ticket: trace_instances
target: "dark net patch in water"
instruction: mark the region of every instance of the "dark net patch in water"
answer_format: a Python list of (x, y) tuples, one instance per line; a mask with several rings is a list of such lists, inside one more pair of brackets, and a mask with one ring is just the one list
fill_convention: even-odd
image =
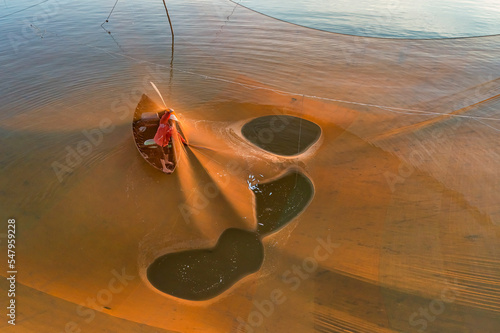
[(244, 137), (257, 146), (272, 153), (285, 156), (291, 156), (299, 154), (303, 152), (318, 140), (321, 134), (321, 128), (316, 124), (310, 121), (297, 117), (286, 115), (270, 115), (254, 119), (244, 125), (241, 130)]
[(292, 171), (273, 181), (258, 184), (252, 187), (256, 200), (257, 231), (253, 232), (235, 228), (228, 229), (223, 232), (214, 248), (208, 249), (198, 249), (166, 254), (156, 259), (147, 269), (147, 278), (155, 288), (167, 294), (183, 299), (197, 301), (205, 300), (215, 297), (228, 289), (243, 277), (259, 270), (262, 264), (264, 256), (264, 249), (260, 238), (277, 230), (289, 222), (307, 207), (313, 197), (314, 189), (310, 180), (304, 175), (297, 171)]
[(287, 174), (280, 178), (267, 183), (261, 183), (252, 188), (254, 192), (256, 200), (257, 231), (261, 236), (273, 232), (287, 224), (306, 208), (311, 201), (314, 193), (314, 188), (310, 180), (304, 175), (298, 171), (294, 171)]
[(212, 298), (222, 293), (243, 277), (257, 271), (261, 266), (264, 255), (263, 245), (258, 235), (254, 232), (234, 228), (230, 228), (223, 232), (214, 248), (210, 249), (199, 249), (167, 254), (156, 259), (147, 269), (147, 277), (153, 286), (163, 292), (173, 296), (188, 300), (204, 300)]

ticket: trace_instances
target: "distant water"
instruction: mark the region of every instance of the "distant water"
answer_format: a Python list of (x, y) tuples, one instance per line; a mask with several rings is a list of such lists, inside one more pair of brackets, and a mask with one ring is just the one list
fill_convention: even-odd
[(344, 34), (363, 36), (391, 38), (426, 39), (468, 37), (500, 34), (500, 6), (498, 1), (492, 0), (423, 0), (419, 1), (403, 0), (340, 0), (336, 1), (326, 0), (291, 0), (287, 1), (277, 0), (241, 0), (240, 4), (259, 12), (281, 20), (307, 27)]
[(271, 115), (254, 119), (245, 124), (242, 128), (242, 134), (250, 141), (261, 148), (275, 154), (289, 156), (300, 154), (317, 141), (321, 134), (321, 130), (319, 126), (314, 123), (304, 119), (292, 116), (281, 116)]

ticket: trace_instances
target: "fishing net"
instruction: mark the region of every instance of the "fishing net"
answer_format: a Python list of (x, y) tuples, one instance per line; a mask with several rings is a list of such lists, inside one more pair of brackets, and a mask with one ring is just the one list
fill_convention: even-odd
[[(95, 330), (121, 326), (121, 331), (141, 331), (266, 332), (493, 332), (499, 328), (499, 300), (500, 149), (497, 143), (500, 127), (500, 36), (426, 40), (359, 37), (320, 31), (274, 19), (229, 1), (193, 1), (168, 4), (176, 36), (173, 48), (163, 5), (110, 3), (100, 17), (105, 18), (113, 8), (101, 36), (86, 19), (65, 31), (59, 29), (74, 8), (61, 3), (55, 20), (47, 21), (44, 41), (39, 36), (17, 52), (26, 56), (39, 49), (33, 60), (37, 67), (52, 64), (43, 85), (29, 82), (29, 74), (7, 49), (0, 56), (13, 61), (4, 73), (7, 83), (0, 83), (5, 99), (2, 129), (5, 171), (15, 176), (1, 179), (6, 204), (24, 211), (26, 223), (21, 284), (26, 313), (34, 315), (49, 302), (60, 315), (57, 321), (34, 320), (34, 324), (62, 330), (67, 321)], [(290, 173), (297, 172), (315, 187), (307, 207), (295, 218), (260, 238), (265, 250), (260, 269), (243, 278), (216, 297), (196, 303), (160, 293), (147, 281), (146, 268), (157, 258), (168, 253), (214, 247), (220, 235), (228, 228), (259, 230), (254, 193)], [(189, 142), (204, 148), (185, 150), (174, 174), (166, 178), (149, 168), (135, 150), (130, 128), (131, 116), (143, 92), (161, 104), (148, 82), (155, 81), (168, 104), (174, 107)], [(270, 115), (298, 117), (320, 126), (321, 136), (301, 152), (301, 135), (314, 137), (299, 123), (301, 134), (286, 140), (299, 148), (296, 155), (282, 156), (259, 148), (241, 135), (241, 127), (253, 119)], [(54, 160), (62, 165), (81, 140), (89, 140), (93, 151), (54, 175)], [(115, 130), (95, 134), (104, 118)], [(109, 284), (112, 279), (126, 282), (116, 294)], [(281, 132), (270, 126), (270, 140), (279, 139)], [(28, 92), (20, 98), (9, 81)], [(116, 278), (124, 269), (131, 280)], [(23, 189), (15, 189), (20, 179), (27, 179)], [(26, 125), (36, 115), (37, 125)], [(64, 59), (71, 56), (70, 70)], [(91, 5), (79, 4), (81, 11)], [(95, 307), (88, 299), (98, 299)]]

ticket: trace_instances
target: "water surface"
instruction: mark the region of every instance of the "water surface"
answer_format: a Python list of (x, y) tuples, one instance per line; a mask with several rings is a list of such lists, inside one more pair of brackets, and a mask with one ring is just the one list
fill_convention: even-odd
[(283, 115), (270, 115), (254, 119), (244, 124), (241, 130), (244, 137), (254, 144), (263, 149), (272, 153), (287, 156), (291, 156), (300, 154), (304, 152), (319, 139), (321, 132), (320, 127), (312, 122), (298, 117)]
[(496, 1), (486, 0), (473, 1), (469, 0), (427, 0), (421, 1), (399, 0), (364, 0), (358, 1), (342, 0), (338, 1), (318, 0), (313, 1), (301, 0), (282, 1), (278, 0), (243, 0), (235, 2), (259, 12), (281, 20), (306, 27), (344, 34), (362, 36), (390, 38), (428, 39), (468, 37), (500, 34), (500, 8)]
[[(116, 1), (47, 1), (36, 6), (25, 0), (0, 2), (0, 138), (0, 211), (4, 222), (13, 217), (19, 222), (15, 253), (22, 266), (18, 279), (24, 321), (19, 321), (20, 330), (62, 332), (71, 321), (84, 331), (126, 331), (236, 332), (241, 320), (255, 319), (256, 305), (270, 299), (271, 292), (278, 288), (286, 299), (256, 330), (282, 332), (298, 326), (305, 332), (336, 330), (410, 332), (422, 329), (422, 316), (414, 326), (409, 317), (439, 300), (443, 291), (456, 291), (456, 299), (433, 321), (427, 321), (427, 331), (454, 333), (467, 328), (494, 332), (500, 324), (499, 260), (500, 190), (499, 111), (500, 37), (432, 40), (362, 38), (305, 28), (268, 17), (228, 1), (167, 1), (176, 35), (173, 62), (170, 32), (162, 1), (119, 1), (105, 28), (101, 27)], [(147, 280), (147, 266), (162, 254), (194, 249), (210, 249), (227, 229), (258, 230), (248, 179), (275, 179), (293, 166), (303, 168), (314, 185), (314, 198), (295, 223), (279, 226), (261, 241), (266, 255), (258, 272), (234, 285), (227, 297), (214, 298), (210, 306), (196, 305), (154, 290)], [(163, 104), (148, 82), (155, 81), (167, 104), (177, 111), (190, 142), (208, 149), (191, 149), (180, 161), (173, 175), (166, 176), (145, 163), (135, 147), (131, 127), (133, 112), (143, 93)], [(322, 144), (308, 154), (291, 158), (262, 153), (231, 130), (247, 120), (270, 115), (261, 105), (274, 105), (281, 113), (313, 120), (321, 129)], [(127, 277), (120, 290), (106, 299), (114, 274)], [(97, 314), (90, 323), (76, 312), (82, 304)], [(459, 32), (473, 27), (451, 22), (444, 34)], [(437, 2), (432, 16), (438, 24), (447, 12)], [(66, 167), (60, 179), (54, 169), (54, 162)], [(371, 29), (374, 22), (359, 18), (360, 25)], [(313, 11), (330, 7), (310, 2)], [(339, 244), (329, 253), (321, 244)], [(310, 272), (293, 273), (305, 263)], [(317, 267), (307, 266), (318, 253)], [(293, 284), (283, 282), (283, 275), (292, 278)], [(481, 12), (480, 2), (470, 13)]]
[[(255, 196), (255, 213), (257, 217), (257, 226), (256, 231), (251, 231), (234, 228), (225, 229), (214, 247), (209, 249), (188, 249), (183, 251), (165, 254), (155, 259), (147, 269), (147, 278), (154, 287), (165, 293), (185, 300), (200, 301), (210, 299), (224, 292), (244, 277), (255, 272), (261, 267), (265, 254), (262, 238), (283, 227), (303, 211), (311, 201), (313, 196), (313, 188), (310, 180), (299, 171), (290, 171), (278, 178), (270, 181), (259, 183), (250, 188)], [(207, 219), (206, 223), (212, 222)]]
[(158, 289), (163, 292), (176, 297), (189, 300), (203, 300), (211, 298), (219, 294), (243, 277), (258, 270), (261, 266), (264, 254), (264, 249), (258, 235), (253, 232), (233, 228), (224, 231), (213, 249), (188, 250), (182, 252), (167, 254), (155, 260), (148, 268), (148, 279)]

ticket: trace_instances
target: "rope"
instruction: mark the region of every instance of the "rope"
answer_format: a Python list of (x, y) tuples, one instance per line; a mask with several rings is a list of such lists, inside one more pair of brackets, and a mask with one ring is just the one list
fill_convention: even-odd
[(219, 35), (223, 30), (225, 26), (226, 26), (230, 19), (230, 18), (234, 13), (236, 9), (242, 0), (241, 0), (237, 3), (236, 3), (232, 11), (227, 17), (223, 24), (219, 30), (216, 34), (216, 38), (214, 39), (217, 39)]
[(109, 22), (108, 21), (114, 10), (119, 0), (116, 0), (116, 1), (109, 14), (106, 20), (105, 21), (105, 22)]
[[(297, 154), (301, 153), (300, 152), (301, 136), (301, 131), (302, 117), (300, 117), (299, 124), (299, 128), (298, 143), (298, 147), (297, 151), (298, 150)], [(303, 98), (302, 100), (302, 106), (303, 104)]]
[[(109, 14), (105, 21), (101, 24), (101, 28), (105, 30), (110, 36), (111, 34), (111, 32), (105, 28), (104, 27), (103, 25), (108, 22), (109, 22), (109, 19), (113, 12), (119, 0), (116, 0), (116, 1)], [(115, 41), (116, 43), (116, 40)]]
[[(299, 127), (298, 144), (297, 154), (301, 153), (300, 152), (301, 135), (302, 127), (302, 117), (300, 117), (299, 123)], [(298, 172), (296, 173), (294, 189), (296, 188), (298, 180)], [(301, 104), (302, 114), (304, 109), (303, 107), (304, 99), (304, 94), (302, 97), (302, 102)]]
[(13, 15), (17, 13), (22, 12), (31, 8), (35, 7), (48, 1), (50, 0), (46, 0), (44, 1), (43, 1), (39, 3), (35, 4), (25, 8), (8, 14), (0, 17), (0, 19)]

